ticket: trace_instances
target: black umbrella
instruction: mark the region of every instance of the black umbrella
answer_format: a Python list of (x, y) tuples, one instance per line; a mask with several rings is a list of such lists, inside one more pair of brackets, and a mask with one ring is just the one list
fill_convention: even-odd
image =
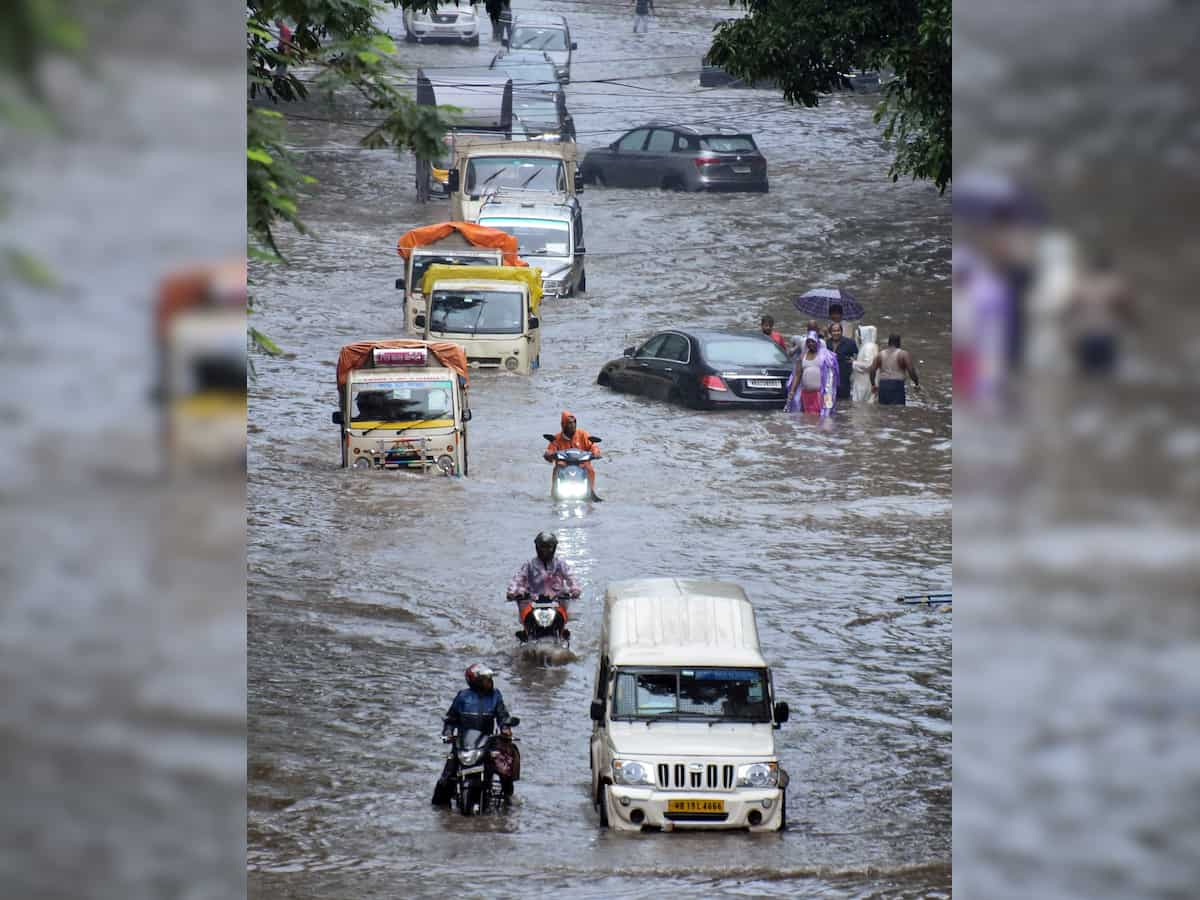
[(863, 318), (865, 310), (850, 294), (837, 288), (819, 288), (808, 291), (794, 300), (794, 305), (797, 310), (817, 318), (828, 318), (830, 304), (841, 303), (844, 320), (855, 320)]

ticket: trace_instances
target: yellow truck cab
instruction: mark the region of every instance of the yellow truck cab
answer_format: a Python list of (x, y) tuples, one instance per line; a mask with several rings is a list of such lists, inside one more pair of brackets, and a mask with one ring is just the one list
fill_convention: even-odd
[(540, 269), (524, 267), (481, 267), (432, 265), (425, 273), (422, 289), (426, 304), (426, 312), (417, 318), (418, 334), (425, 340), (452, 341), (464, 349), (469, 367), (499, 369), (518, 374), (530, 374), (540, 366), (541, 330), (538, 316), (542, 297), (542, 277)]
[(359, 342), (342, 347), (336, 371), (340, 406), (332, 415), (332, 422), (340, 427), (343, 468), (437, 471), (446, 475), (465, 476), (469, 474), (467, 424), (472, 417), (468, 399), (469, 378), (464, 350), (454, 343), (401, 339)]
[(171, 473), (231, 471), (244, 469), (246, 458), (247, 391), (246, 300), (246, 270), (244, 260), (231, 263), (199, 267), (172, 273), (160, 285), (157, 309), (158, 374), (152, 396), (161, 408), (160, 426), (166, 467)]
[(452, 219), (471, 222), (476, 221), (481, 207), (487, 195), (495, 190), (548, 192), (572, 197), (584, 191), (577, 167), (577, 148), (574, 142), (556, 143), (521, 141), (498, 141), (482, 137), (463, 137), (455, 141), (452, 164), (448, 177)]
[(591, 741), (592, 799), (599, 811), (601, 825), (620, 831), (699, 829), (779, 830), (786, 826), (787, 774), (780, 766), (773, 732), (789, 717), (788, 704), (775, 702), (771, 673), (761, 653), (753, 608), (744, 592), (737, 584), (700, 578), (646, 578), (609, 583), (607, 588), (591, 717), (594, 723)]

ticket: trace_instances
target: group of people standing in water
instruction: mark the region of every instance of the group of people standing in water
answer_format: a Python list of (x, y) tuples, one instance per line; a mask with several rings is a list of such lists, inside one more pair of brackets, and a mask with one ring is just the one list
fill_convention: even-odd
[(775, 328), (773, 316), (763, 315), (760, 324), (762, 332), (780, 346), (794, 366), (788, 385), (786, 411), (826, 416), (832, 414), (838, 402), (877, 402), (881, 405), (906, 405), (906, 381), (911, 380), (915, 389), (919, 387), (919, 376), (910, 353), (902, 349), (900, 334), (889, 335), (886, 347), (881, 350), (876, 342), (876, 326), (858, 325), (855, 338), (846, 335), (851, 323), (844, 321), (841, 305), (831, 304), (829, 322), (822, 328), (816, 320), (810, 320), (806, 325), (804, 334), (794, 337), (789, 345)]

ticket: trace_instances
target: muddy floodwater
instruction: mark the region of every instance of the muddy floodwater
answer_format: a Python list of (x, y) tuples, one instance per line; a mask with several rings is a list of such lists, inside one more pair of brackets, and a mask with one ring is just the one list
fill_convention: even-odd
[[(815, 110), (791, 109), (773, 91), (698, 88), (698, 71), (710, 27), (728, 8), (716, 2), (662, 10), (649, 35), (633, 40), (631, 8), (572, 5), (567, 13), (578, 48), (567, 93), (583, 151), (649, 120), (725, 122), (753, 133), (768, 161), (771, 193), (715, 196), (594, 188), (583, 193), (589, 293), (543, 304), (542, 368), (532, 377), (480, 374), (471, 378), (470, 479), (341, 470), (336, 426), (335, 359), (345, 342), (401, 335), (395, 241), (408, 228), (449, 218), (446, 201), (415, 202), (412, 159), (356, 147), (362, 128), (313, 118), (294, 123), (293, 136), (321, 189), (303, 210), (316, 238), (285, 240), (290, 266), (256, 270), (257, 321), (290, 355), (258, 359), (251, 389), (248, 524), (249, 881), (251, 896), (299, 898), (495, 895), (548, 891), (568, 898), (671, 895), (948, 897), (951, 877), (951, 615), (897, 604), (896, 595), (949, 589), (951, 581), (951, 423), (948, 201), (926, 184), (891, 183), (869, 96), (837, 95)], [(589, 799), (588, 716), (604, 585), (632, 576), (701, 575), (736, 580), (750, 593), (778, 696), (793, 712), (777, 735), (782, 765), (791, 773), (787, 832), (621, 836), (601, 830)], [(777, 413), (700, 413), (610, 392), (594, 384), (601, 365), (664, 326), (752, 329), (769, 312), (789, 336), (804, 324), (789, 298), (825, 284), (857, 292), (882, 337), (897, 330), (921, 367), (923, 390), (908, 408), (847, 407), (825, 422)], [(524, 763), (514, 808), (502, 815), (469, 820), (428, 802), (442, 760), (441, 717), (473, 661), (489, 662), (519, 727)], [(577, 658), (555, 668), (521, 664), (514, 656), (516, 616), (503, 589), (541, 529), (550, 529), (586, 587), (572, 623)], [(607, 503), (569, 508), (552, 504), (542, 433), (555, 430), (563, 408), (604, 441), (597, 484)], [(414, 65), (486, 65), (493, 52), (486, 25), (480, 48), (400, 45)]]

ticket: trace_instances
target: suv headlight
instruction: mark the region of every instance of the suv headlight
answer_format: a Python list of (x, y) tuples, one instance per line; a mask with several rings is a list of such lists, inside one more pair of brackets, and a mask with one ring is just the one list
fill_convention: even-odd
[(655, 782), (648, 766), (640, 762), (615, 759), (612, 764), (614, 780), (619, 784), (626, 785), (643, 785), (654, 786)]
[(761, 788), (777, 786), (779, 777), (778, 763), (770, 763), (757, 763), (740, 766), (737, 773), (737, 786), (742, 787)]

